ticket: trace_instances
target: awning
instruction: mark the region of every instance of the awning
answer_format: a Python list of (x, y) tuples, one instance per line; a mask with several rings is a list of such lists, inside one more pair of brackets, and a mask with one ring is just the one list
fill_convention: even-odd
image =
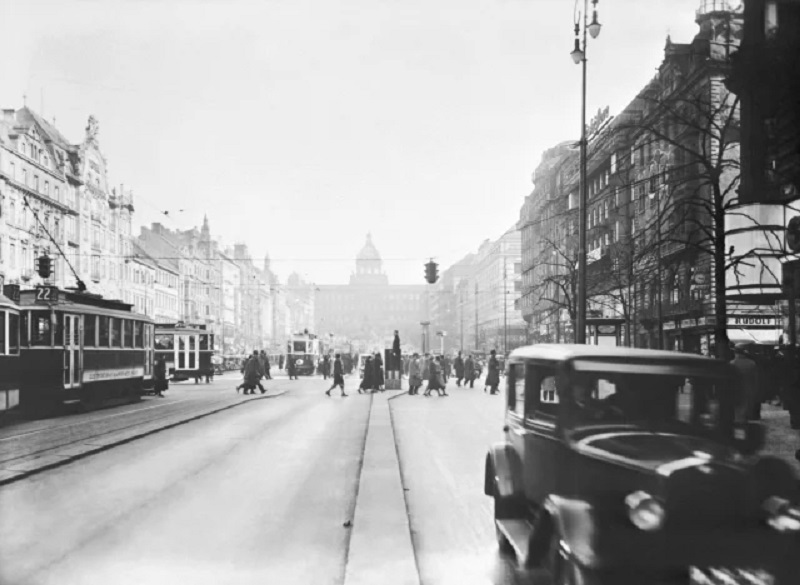
[(777, 345), (780, 337), (784, 332), (779, 329), (752, 329), (732, 328), (727, 331), (729, 340), (734, 343), (748, 342), (752, 342), (769, 345)]

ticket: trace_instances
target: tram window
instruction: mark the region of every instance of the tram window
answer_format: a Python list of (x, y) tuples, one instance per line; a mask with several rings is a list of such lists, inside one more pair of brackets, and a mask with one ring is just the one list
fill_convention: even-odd
[(109, 317), (99, 316), (99, 325), (98, 323), (99, 338), (98, 347), (108, 347), (109, 345), (110, 334), (109, 323)]
[(110, 318), (110, 343), (111, 347), (121, 347), (122, 337), (121, 324), (121, 320), (116, 318)]
[(302, 354), (306, 352), (306, 343), (303, 341), (295, 341), (293, 344), (293, 353), (298, 353)]
[(143, 339), (143, 323), (136, 321), (132, 321), (133, 328), (134, 346), (137, 348), (141, 348), (144, 346)]
[(214, 336), (213, 334), (209, 334), (208, 337), (208, 349), (213, 351), (214, 349)]
[(63, 345), (64, 333), (63, 335), (64, 323), (64, 315), (61, 313), (56, 313), (56, 320), (54, 334), (54, 338), (53, 342), (55, 346)]
[(124, 323), (124, 347), (130, 348), (134, 347), (134, 321), (126, 320), (122, 323)]
[(199, 335), (199, 349), (201, 350), (205, 350), (209, 349), (208, 346), (208, 337), (210, 337), (206, 334), (203, 334)]
[(97, 343), (96, 335), (97, 327), (97, 316), (93, 315), (84, 315), (84, 346), (94, 347)]
[(26, 346), (29, 345), (29, 329), (28, 325), (29, 321), (29, 315), (26, 311), (21, 314), (21, 324), (20, 328), (21, 336), (21, 343)]
[(193, 352), (196, 348), (197, 344), (197, 336), (193, 335), (189, 335), (189, 350)]
[(0, 355), (4, 355), (7, 353), (6, 338), (6, 333), (7, 313), (3, 311), (0, 311)]
[(174, 337), (170, 334), (157, 334), (155, 337), (155, 349), (160, 350), (170, 350), (174, 349)]
[(51, 346), (51, 328), (50, 315), (47, 313), (31, 313), (31, 345), (38, 346)]
[(9, 322), (8, 331), (9, 333), (8, 338), (8, 342), (9, 354), (19, 354), (19, 316), (12, 313), (8, 315), (8, 324)]

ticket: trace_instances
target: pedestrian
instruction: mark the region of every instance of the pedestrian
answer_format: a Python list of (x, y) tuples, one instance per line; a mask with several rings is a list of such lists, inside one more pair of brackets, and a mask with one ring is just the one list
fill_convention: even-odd
[(298, 379), (296, 369), (295, 360), (292, 355), (287, 355), (286, 361), (287, 369), (287, 373), (290, 380), (294, 379)]
[(731, 363), (736, 370), (738, 382), (736, 406), (735, 411), (736, 421), (743, 422), (753, 419), (753, 408), (757, 401), (759, 388), (758, 377), (758, 368), (755, 361), (751, 358), (745, 348), (745, 344), (736, 344), (733, 348), (733, 359)]
[(439, 396), (448, 396), (445, 390), (445, 384), (442, 360), (442, 356), (436, 356), (436, 359), (431, 361), (428, 385), (424, 394), (426, 396), (430, 396), (431, 391), (436, 390)]
[(383, 365), (383, 361), (381, 357), (380, 352), (376, 352), (374, 356), (373, 362), (374, 374), (374, 378), (373, 382), (375, 390), (383, 391), (385, 382), (384, 378)]
[(261, 390), (263, 395), (265, 389), (260, 385), (260, 380), (262, 374), (258, 358), (258, 351), (254, 350), (252, 355), (247, 361), (244, 366), (244, 376), (243, 383), (236, 389), (244, 388), (244, 395), (255, 394), (255, 388), (258, 386)]
[(164, 356), (160, 356), (156, 362), (154, 370), (154, 393), (160, 397), (164, 397), (163, 392), (168, 389), (167, 370)]
[(472, 354), (469, 354), (464, 364), (465, 374), (464, 386), (466, 386), (468, 382), (470, 388), (474, 388), (475, 375), (476, 369), (476, 365), (474, 360)]
[(490, 353), (490, 356), (487, 367), (487, 374), (484, 391), (488, 388), (491, 394), (499, 394), (499, 362), (496, 356), (496, 350), (492, 349)]
[(465, 364), (462, 356), (461, 351), (459, 351), (454, 361), (454, 367), (456, 378), (456, 383), (457, 387), (460, 387), (462, 382), (464, 379), (465, 368)]
[(329, 355), (324, 355), (323, 360), (321, 367), (323, 378), (325, 381), (329, 377), (330, 373), (330, 360)]
[(425, 353), (425, 354), (422, 360), (422, 377), (423, 381), (429, 381), (430, 377), (430, 370), (431, 362), (430, 353)]
[(408, 370), (409, 388), (409, 395), (417, 395), (419, 389), (422, 385), (421, 368), (419, 353), (414, 353), (410, 361)]
[(359, 393), (367, 393), (373, 389), (373, 369), (372, 358), (371, 356), (367, 356), (364, 366), (363, 372), (363, 376), (358, 390)]
[(392, 352), (393, 362), (390, 367), (394, 371), (399, 371), (402, 378), (402, 369), (401, 348), (401, 344), (399, 336), (399, 331), (395, 329), (392, 348)]
[(279, 370), (282, 370), (284, 367), (284, 355), (280, 353), (278, 363)]
[(344, 387), (343, 367), (340, 354), (336, 354), (333, 366), (333, 384), (330, 389), (326, 392), (326, 396), (330, 396), (330, 392), (339, 385), (341, 391), (341, 396), (345, 397), (348, 396), (345, 392)]
[(271, 373), (271, 366), (268, 354), (264, 353), (264, 371), (265, 379), (268, 380), (272, 380)]

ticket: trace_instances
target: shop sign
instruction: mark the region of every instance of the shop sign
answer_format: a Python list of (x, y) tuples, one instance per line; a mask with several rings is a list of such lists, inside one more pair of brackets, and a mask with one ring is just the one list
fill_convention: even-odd
[(674, 330), (678, 327), (676, 327), (676, 322), (672, 321), (668, 321), (663, 323), (663, 330)]
[(597, 333), (600, 335), (616, 335), (617, 331), (616, 326), (612, 325), (601, 325), (597, 327)]
[(765, 314), (749, 314), (744, 315), (729, 315), (727, 319), (728, 326), (741, 327), (763, 327), (778, 328), (782, 326), (782, 321), (780, 316)]
[(680, 322), (680, 327), (681, 329), (685, 329), (693, 327), (697, 324), (695, 319), (685, 319)]
[(697, 325), (698, 327), (703, 326), (713, 326), (715, 323), (715, 317), (702, 317), (697, 319)]

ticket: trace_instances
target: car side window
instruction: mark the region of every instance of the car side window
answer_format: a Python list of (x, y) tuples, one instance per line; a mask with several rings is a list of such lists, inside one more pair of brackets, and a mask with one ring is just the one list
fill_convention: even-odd
[(524, 364), (512, 364), (509, 369), (509, 375), (507, 381), (508, 403), (508, 409), (523, 418), (525, 414), (525, 368)]
[(552, 418), (557, 416), (559, 405), (559, 398), (556, 380), (556, 372), (554, 369), (540, 366), (531, 366), (529, 373), (531, 383), (530, 388), (535, 397), (533, 412), (534, 417), (541, 417)]

